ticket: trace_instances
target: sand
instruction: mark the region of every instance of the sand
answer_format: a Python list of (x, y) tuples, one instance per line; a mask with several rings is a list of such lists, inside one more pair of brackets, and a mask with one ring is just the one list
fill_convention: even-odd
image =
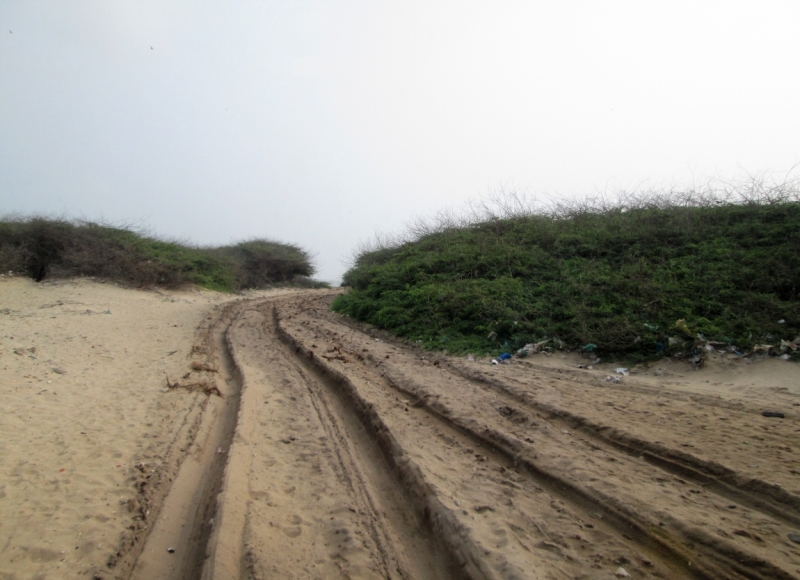
[[(702, 370), (667, 360), (617, 376), (614, 364), (594, 363), (576, 355), (536, 355), (504, 365), (428, 353), (328, 312), (335, 291), (285, 290), (234, 296), (202, 291), (141, 291), (81, 279), (37, 284), (29, 280), (1, 278), (0, 283), (0, 385), (3, 409), (0, 438), (0, 578), (620, 578), (799, 578), (800, 482), (797, 442), (800, 431), (800, 364), (776, 360), (751, 361), (731, 355), (711, 354)], [(764, 410), (783, 412), (784, 418), (763, 417)]]

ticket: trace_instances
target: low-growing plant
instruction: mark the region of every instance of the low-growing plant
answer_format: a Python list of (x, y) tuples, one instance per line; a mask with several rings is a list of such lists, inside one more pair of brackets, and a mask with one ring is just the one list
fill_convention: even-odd
[(12, 217), (0, 220), (0, 269), (24, 274), (38, 281), (48, 278), (79, 276), (91, 276), (124, 282), (140, 287), (164, 286), (173, 287), (191, 283), (215, 290), (228, 292), (252, 288), (265, 288), (277, 284), (310, 287), (317, 282), (310, 279), (315, 270), (309, 253), (297, 246), (261, 239), (254, 239), (234, 245), (215, 248), (200, 247), (161, 239), (129, 227), (116, 227), (84, 221), (73, 221), (40, 217)]
[[(443, 212), (430, 221), (417, 220), (402, 236), (360, 250), (343, 280), (350, 290), (333, 301), (333, 309), (425, 345), (455, 352), (496, 352), (515, 349), (548, 337), (573, 350), (594, 344), (598, 353), (645, 357), (689, 351), (698, 337), (745, 349), (759, 343), (793, 339), (800, 334), (800, 192), (797, 181), (768, 186), (756, 178), (746, 183), (699, 190), (621, 194), (614, 202), (601, 198), (543, 207), (513, 193), (470, 206), (466, 213)], [(689, 334), (675, 328), (682, 319)]]

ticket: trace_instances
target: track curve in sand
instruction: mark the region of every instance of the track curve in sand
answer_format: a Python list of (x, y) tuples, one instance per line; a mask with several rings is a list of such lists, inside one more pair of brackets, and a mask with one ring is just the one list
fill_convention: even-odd
[[(209, 395), (213, 412), (191, 465), (184, 462), (180, 472), (195, 470), (183, 484), (179, 474), (147, 542), (156, 541), (159, 525), (184, 528), (180, 559), (150, 556), (146, 544), (132, 577), (167, 578), (614, 578), (615, 574), (637, 578), (800, 578), (800, 546), (789, 538), (800, 528), (800, 484), (791, 446), (797, 435), (797, 417), (776, 421), (761, 417), (762, 403), (781, 401), (791, 407), (791, 396), (772, 391), (763, 398), (722, 396), (669, 386), (658, 387), (630, 378), (620, 385), (598, 381), (596, 375), (527, 362), (500, 368), (431, 354), (387, 338), (328, 310), (335, 293), (314, 291), (232, 302), (214, 312), (205, 347), (222, 380), (221, 396)], [(183, 516), (173, 505), (191, 496), (192, 514)], [(769, 478), (757, 464), (770, 463)]]

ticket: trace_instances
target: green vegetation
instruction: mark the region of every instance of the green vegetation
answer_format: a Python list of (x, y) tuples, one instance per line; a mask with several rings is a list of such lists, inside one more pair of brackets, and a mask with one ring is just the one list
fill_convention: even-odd
[(800, 197), (794, 184), (769, 187), (751, 181), (746, 188), (630, 195), (615, 203), (587, 202), (558, 205), (546, 211), (532, 209), (525, 199), (515, 196), (500, 197), (465, 216), (440, 215), (435, 223), (416, 223), (406, 238), (361, 250), (343, 281), (351, 290), (335, 299), (333, 309), (437, 350), (499, 353), (550, 337), (552, 345), (573, 349), (595, 344), (599, 353), (645, 358), (690, 351), (697, 336), (746, 349), (761, 343), (775, 344), (800, 336)]
[(321, 287), (327, 284), (309, 279), (315, 273), (309, 254), (297, 246), (258, 239), (242, 242), (235, 245), (213, 248), (203, 248), (155, 238), (126, 227), (113, 227), (92, 223), (34, 217), (30, 218), (7, 218), (0, 221), (0, 271), (23, 273), (38, 281), (52, 277), (93, 276), (127, 283), (141, 287), (164, 286), (173, 287), (191, 283), (215, 290), (227, 292), (278, 285), (297, 285), (307, 287)]

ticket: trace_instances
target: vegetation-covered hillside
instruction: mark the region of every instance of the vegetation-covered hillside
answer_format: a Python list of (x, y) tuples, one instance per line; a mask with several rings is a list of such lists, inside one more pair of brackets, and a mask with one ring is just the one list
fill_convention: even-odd
[(325, 284), (311, 280), (314, 270), (309, 254), (298, 246), (257, 239), (230, 246), (211, 248), (197, 247), (150, 237), (128, 228), (112, 227), (89, 222), (77, 222), (36, 217), (32, 218), (8, 218), (0, 221), (0, 271), (27, 275), (39, 281), (49, 277), (92, 276), (125, 282), (137, 286), (175, 286), (192, 283), (214, 290), (233, 291), (250, 288), (262, 288), (277, 284), (316, 286)]
[(457, 352), (500, 352), (550, 338), (552, 346), (645, 357), (689, 349), (698, 336), (745, 350), (763, 342), (775, 345), (800, 335), (800, 207), (796, 188), (719, 192), (640, 196), (610, 205), (572, 204), (542, 213), (506, 202), (506, 211), (480, 213), (480, 218), (440, 219), (436, 225), (419, 227), (411, 238), (361, 252), (343, 280), (350, 290), (336, 299), (333, 309), (431, 347)]

